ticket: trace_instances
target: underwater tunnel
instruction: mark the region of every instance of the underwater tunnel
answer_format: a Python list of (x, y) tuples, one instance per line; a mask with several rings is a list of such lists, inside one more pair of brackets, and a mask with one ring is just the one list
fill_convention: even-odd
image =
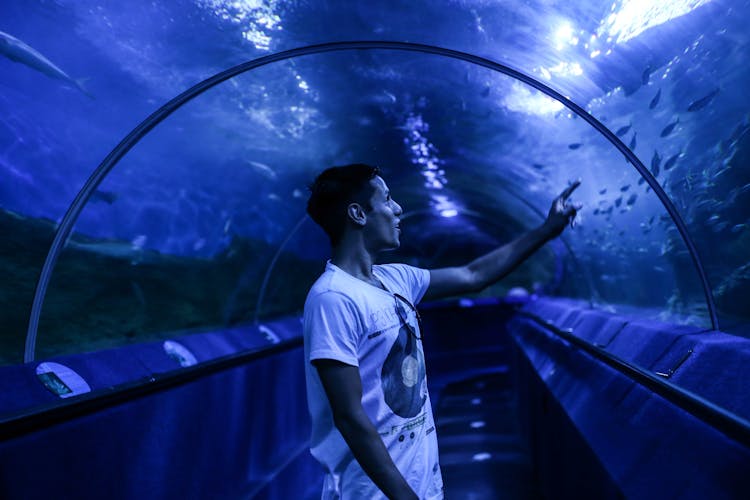
[(0, 253), (3, 305), (0, 320), (0, 498), (62, 498), (320, 498), (324, 471), (311, 455), (301, 317), (306, 294), (330, 258), (330, 242), (305, 212), (310, 182), (327, 166), (361, 162), (377, 165), (401, 207), (401, 246), (379, 258), (427, 269), (461, 265), (542, 224), (556, 195), (577, 178), (582, 181), (572, 198), (583, 205), (574, 223), (509, 275), (481, 292), (418, 305), (446, 499), (629, 498), (748, 498), (750, 484), (750, 108), (742, 89), (750, 88), (750, 2), (741, 0), (585, 1), (568, 3), (463, 1), (375, 2), (246, 0), (27, 2), (11, 0), (0, 5)]

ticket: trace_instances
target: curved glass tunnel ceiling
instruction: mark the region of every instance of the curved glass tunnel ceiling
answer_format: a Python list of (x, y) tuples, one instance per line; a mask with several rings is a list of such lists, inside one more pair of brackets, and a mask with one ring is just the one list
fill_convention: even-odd
[[(181, 108), (149, 134), (114, 168), (85, 207), (52, 277), (39, 328), (37, 357), (113, 346), (174, 335), (175, 331), (253, 319), (263, 279), (280, 245), (289, 238), (268, 277), (261, 317), (295, 312), (328, 252), (324, 236), (308, 221), (290, 236), (305, 211), (306, 187), (316, 172), (329, 165), (361, 160), (380, 164), (398, 202), (415, 215), (405, 226), (408, 245), (385, 257), (433, 266), (454, 258), (457, 251), (476, 252), (539, 224), (552, 198), (573, 178), (584, 180), (574, 197), (585, 204), (579, 226), (565, 236), (569, 250), (545, 249), (511, 282), (528, 288), (554, 282), (561, 264), (564, 278), (555, 292), (616, 311), (636, 306), (665, 321), (709, 325), (701, 286), (685, 248), (662, 205), (620, 153), (595, 130), (555, 102), (515, 80), (475, 65), (430, 55), (388, 51), (356, 51), (305, 56), (261, 68), (229, 80)], [(374, 38), (408, 39), (461, 49), (510, 64), (562, 91), (613, 130), (656, 175), (685, 220), (705, 263), (724, 327), (747, 323), (748, 255), (748, 109), (738, 94), (750, 81), (747, 66), (746, 2), (673, 2), (673, 18), (634, 19), (622, 1), (606, 38), (610, 8), (581, 3), (577, 17), (540, 5), (532, 17), (526, 7), (460, 3), (450, 16), (427, 4), (374, 12), (370, 7), (339, 5), (330, 12), (317, 12), (316, 27), (306, 25), (304, 5), (280, 9), (283, 29), (268, 31), (271, 40), (265, 50), (251, 35), (243, 42), (254, 55), (324, 40)], [(141, 48), (154, 36), (115, 24), (105, 34), (99, 18), (82, 13), (95, 2), (33, 7), (37, 14), (21, 18), (19, 3), (3, 4), (10, 24), (0, 28), (37, 47), (72, 74), (76, 68), (69, 54), (32, 35), (32, 28), (49, 27), (45, 9), (54, 10), (61, 26), (69, 25), (70, 48), (99, 47), (87, 72), (104, 74), (86, 87), (97, 101), (3, 57), (2, 152), (3, 185), (0, 195), (8, 225), (23, 224), (16, 244), (27, 252), (31, 269), (40, 268), (52, 229), (37, 218), (58, 219), (93, 167), (129, 129), (161, 103), (205, 76), (249, 57), (225, 46), (210, 45), (220, 56), (185, 62), (186, 40), (165, 37), (160, 53), (146, 52), (165, 67), (163, 74), (137, 57), (128, 64), (113, 35)], [(32, 273), (10, 279), (7, 291), (25, 301), (12, 313), (7, 364), (21, 359)], [(235, 26), (228, 38), (241, 31), (235, 17), (198, 18), (188, 9), (172, 21), (200, 34), (205, 25)], [(429, 34), (405, 23), (416, 15), (437, 21)], [(333, 23), (334, 12), (363, 14), (361, 24)], [(118, 15), (107, 5), (94, 5), (113, 22)], [(450, 30), (451, 24), (469, 20), (470, 30)], [(220, 2), (197, 2), (195, 10), (224, 5)], [(448, 227), (455, 250), (444, 243)], [(514, 27), (502, 20), (512, 10)]]
[[(582, 120), (561, 112), (527, 116), (522, 127), (516, 126), (505, 99), (514, 94), (518, 81), (487, 69), (431, 55), (383, 51), (352, 51), (304, 56), (242, 74), (182, 107), (143, 139), (110, 173), (80, 217), (74, 232), (82, 236), (69, 241), (49, 290), (49, 300), (76, 311), (77, 330), (95, 332), (94, 345), (109, 345), (120, 336), (158, 335), (177, 329), (204, 327), (247, 319), (253, 293), (260, 294), (258, 283), (278, 247), (304, 212), (305, 185), (323, 166), (355, 161), (363, 156), (381, 166), (397, 200), (407, 209), (428, 214), (435, 220), (408, 231), (399, 258), (416, 264), (436, 266), (456, 264), (456, 255), (478, 254), (498, 243), (481, 226), (459, 223), (462, 212), (479, 213), (505, 227), (503, 240), (539, 224), (551, 201), (574, 175), (587, 180), (575, 196), (593, 209), (591, 219), (568, 237), (570, 248), (593, 273), (596, 300), (610, 305), (627, 304), (653, 308), (664, 320), (698, 322), (705, 318), (700, 282), (679, 277), (691, 263), (667, 213), (639, 175), (601, 135)], [(284, 293), (276, 293), (272, 279), (263, 310), (272, 315), (298, 311), (308, 287), (320, 269), (321, 255), (311, 258), (309, 237), (292, 236), (284, 247), (288, 264), (276, 272)], [(81, 275), (75, 264), (82, 251), (102, 259), (119, 259), (120, 265), (109, 265), (100, 286), (83, 295), (71, 294), (72, 275)], [(633, 262), (660, 267), (664, 286), (632, 287)], [(290, 80), (303, 90), (318, 89), (306, 106), (290, 105), (267, 88), (288, 89)], [(44, 309), (39, 336), (42, 353), (48, 341), (62, 337), (43, 330), (62, 325), (54, 308)], [(93, 298), (98, 307), (124, 312), (122, 319), (109, 314), (110, 325), (99, 329), (88, 323)], [(232, 89), (250, 89), (251, 97), (239, 101), (217, 121), (214, 110), (232, 96)], [(593, 290), (572, 276), (565, 289), (568, 295), (590, 298)], [(147, 275), (149, 268), (176, 265), (167, 284)], [(455, 92), (476, 79), (485, 86), (474, 98)], [(450, 226), (454, 253), (431, 236)], [(159, 313), (173, 301), (187, 310), (176, 320)], [(548, 105), (555, 102), (533, 90), (524, 90), (526, 98)], [(118, 307), (124, 292), (132, 307)], [(524, 200), (507, 192), (535, 193)], [(147, 312), (153, 302), (159, 303), (155, 317)], [(204, 289), (211, 289), (214, 300), (204, 300)], [(424, 79), (431, 71), (447, 77)], [(258, 127), (258, 119), (271, 125), (264, 130)], [(274, 131), (274, 119), (285, 126)], [(684, 304), (673, 305), (675, 293)], [(538, 277), (525, 284), (534, 288)]]

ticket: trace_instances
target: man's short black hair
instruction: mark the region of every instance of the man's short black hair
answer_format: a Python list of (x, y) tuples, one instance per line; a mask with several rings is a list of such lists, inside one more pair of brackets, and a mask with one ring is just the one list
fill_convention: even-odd
[(346, 211), (349, 204), (357, 202), (367, 206), (372, 192), (368, 183), (380, 173), (378, 167), (366, 164), (357, 163), (348, 165), (330, 167), (319, 174), (310, 188), (311, 193), (307, 206), (307, 212), (315, 222), (319, 224), (329, 236), (332, 246), (338, 244), (343, 236), (346, 225)]

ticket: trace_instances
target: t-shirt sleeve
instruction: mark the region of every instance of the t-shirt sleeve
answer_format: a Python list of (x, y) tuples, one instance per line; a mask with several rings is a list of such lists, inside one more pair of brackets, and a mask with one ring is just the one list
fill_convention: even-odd
[(404, 264), (392, 264), (390, 269), (399, 276), (399, 280), (405, 288), (405, 296), (415, 305), (421, 301), (425, 294), (430, 284), (430, 275), (429, 270), (419, 268)]
[(311, 299), (305, 306), (304, 327), (310, 346), (310, 352), (309, 361), (320, 359), (333, 359), (354, 366), (359, 366), (358, 353), (358, 346), (360, 334), (362, 330), (358, 312), (354, 304), (348, 297), (336, 292), (324, 292)]

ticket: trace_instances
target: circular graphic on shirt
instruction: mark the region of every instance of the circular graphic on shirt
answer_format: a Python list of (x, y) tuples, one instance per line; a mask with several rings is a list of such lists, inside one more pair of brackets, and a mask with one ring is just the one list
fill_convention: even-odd
[(424, 357), (416, 338), (411, 334), (406, 326), (402, 325), (395, 341), (383, 365), (381, 373), (381, 382), (385, 401), (388, 406), (395, 414), (405, 418), (413, 417), (419, 414), (426, 400), (426, 393), (423, 389), (425, 378), (425, 368)]
[(402, 378), (404, 384), (408, 387), (412, 387), (418, 382), (419, 370), (418, 360), (412, 355), (405, 356), (401, 366)]

